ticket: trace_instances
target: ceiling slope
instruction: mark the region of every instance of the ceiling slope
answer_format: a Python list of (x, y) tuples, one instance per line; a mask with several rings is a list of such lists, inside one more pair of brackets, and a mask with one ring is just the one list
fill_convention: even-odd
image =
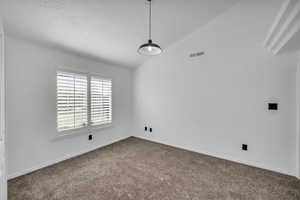
[(300, 50), (300, 0), (285, 0), (282, 5), (281, 9), (279, 11), (277, 16), (274, 21), (272, 26), (264, 42), (264, 47), (270, 51), (275, 55), (282, 52), (292, 52)]
[[(0, 0), (0, 12), (3, 17), (6, 32), (10, 35), (16, 36), (49, 44), (58, 48), (62, 48), (110, 62), (129, 67), (137, 67), (150, 58), (142, 56), (137, 53), (137, 48), (143, 43), (147, 42), (148, 23), (147, 25), (148, 13), (145, 0), (33, 0)], [(164, 49), (168, 46), (207, 23), (236, 4), (239, 0), (191, 0), (187, 1), (177, 0), (153, 0), (153, 40), (160, 44)]]

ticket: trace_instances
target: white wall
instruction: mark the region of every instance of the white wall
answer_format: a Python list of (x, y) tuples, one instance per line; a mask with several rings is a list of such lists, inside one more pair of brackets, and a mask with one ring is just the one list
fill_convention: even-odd
[(6, 200), (7, 198), (7, 191), (6, 170), (6, 164), (5, 159), (6, 161), (5, 150), (5, 77), (4, 56), (4, 32), (1, 19), (0, 17), (0, 199), (2, 200)]
[(2, 22), (2, 18), (0, 16), (0, 33), (1, 35), (4, 34), (3, 23)]
[(297, 88), (296, 86), (297, 92), (296, 90), (297, 98), (297, 116), (296, 120), (297, 130), (297, 149), (297, 176), (300, 180), (300, 52), (298, 52), (298, 59), (297, 76)]
[[(242, 1), (231, 9), (184, 39), (169, 48), (161, 55), (151, 60), (136, 70), (135, 75), (135, 88), (134, 97), (135, 105), (134, 132), (136, 136), (235, 161), (292, 175), (296, 174), (296, 83), (296, 55), (289, 55), (273, 56), (262, 47), (264, 38), (280, 6), (281, 1), (264, 1), (257, 0), (253, 1)], [(279, 111), (270, 113), (267, 109), (267, 103), (270, 99), (279, 102)], [(194, 58), (189, 58), (190, 53), (205, 50), (206, 55)], [(144, 125), (153, 126), (153, 133), (149, 134), (143, 131)], [(241, 143), (249, 144), (247, 152), (241, 150)]]
[[(86, 152), (129, 136), (131, 126), (132, 106), (132, 72), (125, 68), (113, 66), (81, 57), (81, 56), (30, 43), (10, 37), (6, 39), (7, 99), (7, 137), (8, 173), (10, 178), (39, 168), (81, 153)], [(93, 141), (88, 141), (87, 131), (70, 137), (57, 138), (56, 125), (56, 69), (62, 67), (77, 71), (88, 72), (95, 72), (113, 79), (113, 126), (109, 128), (99, 130), (95, 132)]]

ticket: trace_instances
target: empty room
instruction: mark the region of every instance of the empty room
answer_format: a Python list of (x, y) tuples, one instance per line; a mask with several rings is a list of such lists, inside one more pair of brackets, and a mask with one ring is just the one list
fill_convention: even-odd
[(0, 200), (300, 200), (300, 0), (0, 0)]

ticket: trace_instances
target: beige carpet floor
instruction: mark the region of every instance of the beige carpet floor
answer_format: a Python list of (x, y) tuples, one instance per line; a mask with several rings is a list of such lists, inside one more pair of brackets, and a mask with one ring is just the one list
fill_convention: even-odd
[(208, 156), (134, 138), (130, 138), (122, 141), (83, 155), (14, 179), (9, 181), (8, 190), (10, 200), (300, 200), (300, 181), (295, 178), (264, 170), (239, 164)]

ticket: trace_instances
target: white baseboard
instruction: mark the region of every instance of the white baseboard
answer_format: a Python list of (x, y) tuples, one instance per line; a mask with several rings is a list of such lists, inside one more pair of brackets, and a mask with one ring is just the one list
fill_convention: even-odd
[(10, 174), (7, 175), (8, 180), (24, 175), (49, 166), (53, 165), (58, 163), (83, 154), (93, 151), (97, 149), (117, 142), (129, 138), (129, 136), (125, 136), (127, 137), (122, 137), (115, 140), (106, 144), (99, 146), (83, 150), (73, 154), (67, 154), (60, 158), (57, 158), (57, 159), (45, 162), (39, 164), (30, 168), (23, 170)]
[(232, 156), (225, 154), (221, 154), (213, 152), (209, 152), (205, 150), (195, 150), (185, 146), (176, 145), (167, 143), (167, 142), (155, 140), (155, 139), (139, 136), (134, 136), (134, 137), (150, 141), (158, 143), (163, 144), (177, 148), (183, 149), (186, 150), (193, 152), (202, 154), (218, 158), (234, 162), (247, 165), (250, 166), (267, 170), (272, 171), (286, 175), (296, 177), (298, 176), (292, 173), (284, 169), (276, 168), (254, 161), (250, 160), (244, 160), (238, 159)]

